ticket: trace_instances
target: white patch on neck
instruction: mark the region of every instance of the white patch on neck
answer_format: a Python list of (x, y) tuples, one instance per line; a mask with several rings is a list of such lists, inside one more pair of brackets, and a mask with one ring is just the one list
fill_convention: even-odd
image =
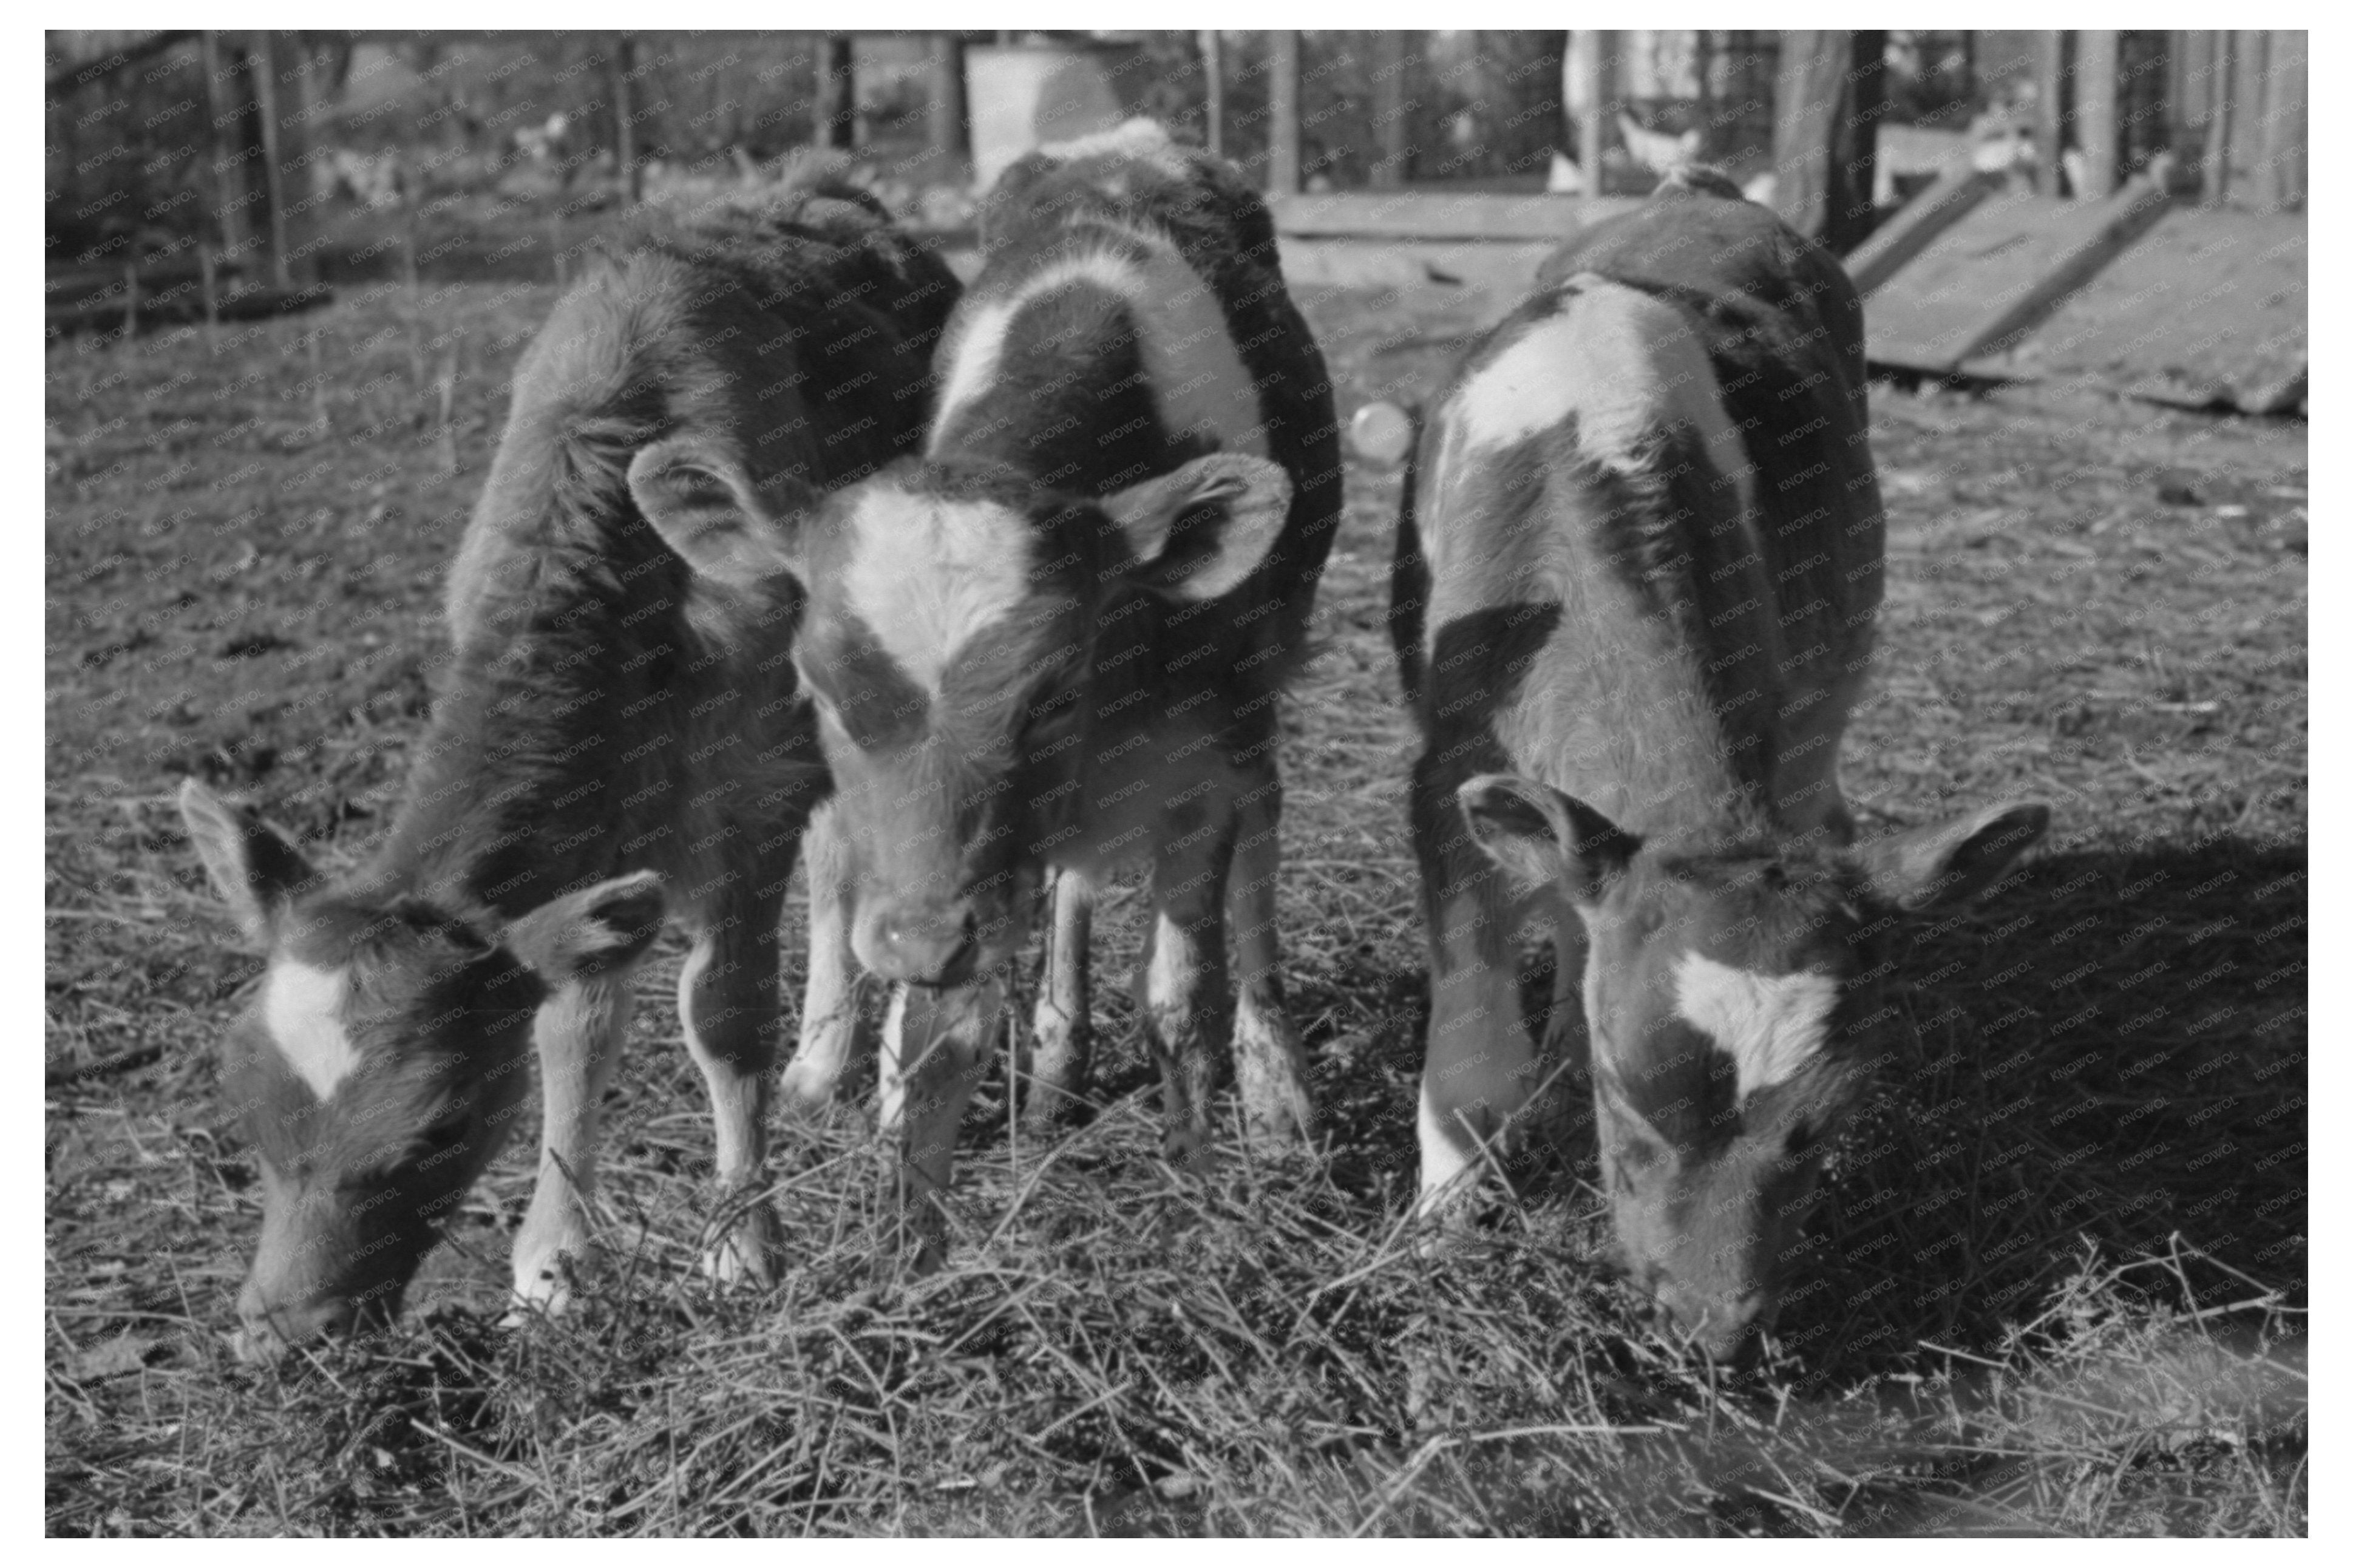
[(1261, 418), (1257, 389), (1241, 360), (1214, 291), (1165, 237), (1123, 226), (1121, 233), (1145, 253), (1140, 258), (1114, 250), (1088, 248), (1061, 257), (1022, 281), (1008, 299), (977, 305), (955, 325), (939, 363), (946, 368), (926, 450), (934, 455), (967, 405), (989, 395), (1013, 320), (1035, 299), (1074, 284), (1100, 289), (1124, 299), (1137, 326), (1144, 373), (1164, 422), (1172, 433), (1208, 437), (1222, 449), (1267, 456), (1271, 449)]
[(1762, 974), (1719, 963), (1695, 952), (1684, 952), (1674, 969), (1677, 1011), (1687, 1024), (1710, 1035), (1736, 1064), (1738, 1099), (1788, 1079), (1822, 1047), (1840, 988), (1832, 976), (1803, 971), (1779, 975)]
[(263, 1022), (272, 1042), (287, 1064), (306, 1082), (322, 1103), (330, 1100), (340, 1085), (360, 1065), (361, 1058), (337, 1016), (344, 994), (343, 973), (282, 959), (272, 965), (263, 993)]
[(884, 651), (929, 693), (937, 693), (944, 671), (954, 654), (975, 635), (1017, 613), (1029, 595), (1029, 538), (1024, 521), (1002, 506), (986, 502), (934, 502), (888, 489), (870, 493), (850, 519), (856, 541), (843, 583), (849, 607), (868, 625)]
[(1713, 466), (1736, 486), (1741, 510), (1748, 510), (1753, 489), (1746, 452), (1725, 412), (1703, 344), (1685, 313), (1639, 290), (1583, 272), (1561, 284), (1564, 300), (1556, 314), (1537, 323), (1469, 381), (1451, 405), (1447, 440), (1450, 470), (1453, 453), (1514, 445), (1576, 416), (1579, 448), (1607, 467), (1631, 468), (1641, 439), (1662, 424), (1689, 426), (1702, 437)]

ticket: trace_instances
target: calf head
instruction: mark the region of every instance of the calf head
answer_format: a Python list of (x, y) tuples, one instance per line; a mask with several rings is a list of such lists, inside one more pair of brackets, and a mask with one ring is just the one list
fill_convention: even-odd
[(299, 852), (275, 830), (232, 809), (191, 780), (180, 793), (184, 821), (216, 889), (250, 942), (269, 954), (259, 991), (224, 1040), (224, 1079), (261, 1165), (265, 1214), (261, 1240), (239, 1297), (239, 1353), (254, 1360), (287, 1342), (390, 1319), (446, 1215), (503, 1143), (522, 1100), (533, 1016), (549, 986), (633, 961), (659, 931), (663, 910), (659, 878), (641, 872), (554, 899), (491, 938), (421, 898), (324, 887)]
[(910, 462), (828, 498), (787, 480), (754, 489), (739, 463), (707, 443), (684, 437), (641, 451), (629, 474), (639, 509), (715, 594), (773, 595), (787, 581), (807, 597), (795, 642), (796, 668), (813, 701), (853, 863), (853, 946), (862, 964), (885, 977), (927, 984), (956, 984), (997, 966), (1024, 942), (1043, 868), (1083, 818), (1097, 638), (1108, 621), (1149, 599), (1208, 600), (1230, 591), (1255, 567), (1282, 531), (1292, 492), (1285, 471), (1263, 458), (1217, 452), (1099, 499), (1059, 493), (997, 464)]
[(1509, 878), (1572, 906), (1589, 943), (1581, 993), (1591, 1050), (1601, 1162), (1621, 1262), (1667, 1320), (1713, 1357), (1736, 1360), (1774, 1317), (1832, 1136), (1867, 1092), (1874, 1069), (1910, 1041), (1892, 929), (1903, 914), (1964, 900), (1997, 879), (2049, 823), (2042, 805), (2000, 805), (1850, 849), (1758, 838), (1751, 841), (1649, 842), (1626, 833), (1583, 802), (1525, 777), (1484, 774), (1461, 785), (1459, 796), (1472, 835)]

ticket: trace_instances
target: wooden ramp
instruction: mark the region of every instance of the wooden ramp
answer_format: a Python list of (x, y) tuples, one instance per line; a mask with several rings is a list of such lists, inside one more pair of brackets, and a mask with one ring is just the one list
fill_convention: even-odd
[(1894, 265), (1859, 249), (1855, 259), (1867, 282), (1865, 352), (1874, 367), (1932, 374), (1949, 374), (2011, 350), (2167, 214), (2168, 201), (2160, 188), (2137, 179), (2106, 201), (2067, 201), (2009, 188), (1986, 193), (1957, 178), (1918, 197), (1914, 205), (1934, 204), (1935, 221), (1903, 226)]
[(2304, 217), (2177, 208), (2010, 351), (1964, 363), (1969, 374), (2094, 381), (2157, 401), (2193, 407), (2229, 407), (2257, 416), (2291, 413), (2305, 401), (2307, 380), (2307, 223)]
[(1293, 285), (1391, 288), (1433, 283), (1482, 289), (1507, 308), (1529, 289), (1536, 269), (1558, 245), (1583, 229), (1641, 205), (1642, 198), (1403, 190), (1274, 195), (1268, 198), (1278, 230), (1283, 270)]

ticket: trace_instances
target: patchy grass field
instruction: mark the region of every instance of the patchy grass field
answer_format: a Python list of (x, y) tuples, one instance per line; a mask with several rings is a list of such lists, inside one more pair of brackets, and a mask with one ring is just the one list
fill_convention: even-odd
[[(48, 350), (47, 831), (47, 1510), (54, 1533), (2302, 1533), (2306, 1528), (2306, 432), (2060, 394), (1873, 393), (1893, 558), (1880, 674), (1844, 768), (1867, 832), (2012, 795), (2055, 807), (2050, 841), (1980, 908), (1915, 931), (1909, 1000), (1923, 1047), (1844, 1142), (1778, 1361), (1736, 1384), (1677, 1363), (1592, 1262), (1603, 1232), (1589, 1159), (1525, 1209), (1498, 1204), (1466, 1254), (1433, 1268), (1406, 1245), (1423, 960), (1400, 790), (1409, 738), (1381, 627), (1396, 480), (1352, 472), (1348, 518), (1322, 592), (1324, 649), (1289, 710), (1283, 917), (1293, 1003), (1317, 1066), (1326, 1141), (1317, 1155), (1180, 1175), (1164, 1165), (1124, 985), (1141, 931), (1124, 893), (1098, 921), (1103, 1114), (1050, 1146), (1011, 1136), (998, 1092), (966, 1124), (951, 1267), (914, 1281), (877, 1264), (884, 1165), (854, 1111), (784, 1146), (774, 1171), (796, 1267), (774, 1294), (713, 1296), (693, 1272), (710, 1133), (670, 1003), (674, 950), (654, 967), (607, 1126), (602, 1257), (566, 1320), (494, 1328), (533, 1163), (527, 1137), (480, 1184), (390, 1335), (253, 1370), (227, 1355), (233, 1296), (259, 1222), (255, 1164), (218, 1103), (210, 1042), (254, 967), (211, 905), (171, 798), (190, 773), (259, 805), (339, 867), (383, 830), (425, 709), (440, 583), (503, 416), (503, 377), (553, 297), (540, 285), (363, 290), (316, 318)], [(1488, 309), (1430, 292), (1306, 299), (1350, 405), (1388, 386), (1427, 388)]]

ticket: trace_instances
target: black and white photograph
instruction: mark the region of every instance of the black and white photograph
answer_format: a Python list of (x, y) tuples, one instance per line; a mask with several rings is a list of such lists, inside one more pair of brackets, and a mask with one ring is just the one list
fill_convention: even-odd
[(45, 31), (43, 1530), (48, 1537), (2307, 1538), (2308, 33), (2303, 30), (607, 30)]

